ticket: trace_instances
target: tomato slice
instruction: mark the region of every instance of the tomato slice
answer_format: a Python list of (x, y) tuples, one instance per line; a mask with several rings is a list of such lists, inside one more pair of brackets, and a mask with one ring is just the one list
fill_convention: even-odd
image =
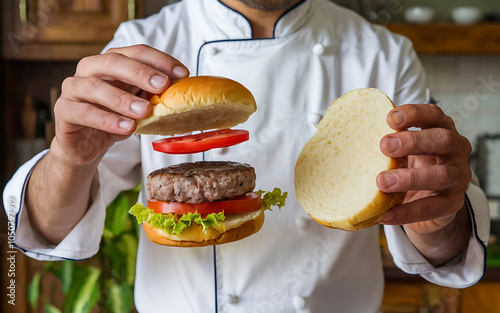
[(172, 202), (160, 201), (152, 199), (148, 201), (148, 207), (156, 213), (163, 213), (186, 214), (190, 212), (192, 213), (207, 214), (223, 212), (227, 214), (248, 212), (260, 209), (261, 205), (261, 201), (260, 196), (256, 193), (251, 192), (246, 194), (246, 195), (229, 199), (211, 202), (194, 203)]
[(185, 154), (203, 152), (211, 149), (232, 146), (248, 140), (249, 138), (249, 133), (245, 130), (222, 129), (222, 130), (211, 131), (198, 134), (173, 137), (166, 138), (154, 141), (152, 144), (155, 151), (171, 154)]

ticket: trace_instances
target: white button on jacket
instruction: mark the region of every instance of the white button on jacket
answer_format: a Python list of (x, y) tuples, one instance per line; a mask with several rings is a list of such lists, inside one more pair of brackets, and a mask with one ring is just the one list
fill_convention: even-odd
[(325, 49), (323, 45), (321, 44), (317, 44), (313, 46), (313, 53), (319, 56), (319, 55), (323, 55), (325, 51)]
[(308, 116), (308, 120), (312, 125), (317, 126), (321, 120), (322, 118), (322, 114), (316, 113), (310, 113)]
[(239, 300), (239, 298), (230, 294), (227, 294), (226, 299), (227, 303), (230, 304), (236, 304)]
[(308, 223), (308, 220), (305, 218), (300, 216), (295, 219), (295, 223), (297, 227), (297, 228), (302, 230), (305, 229)]
[(304, 298), (299, 296), (294, 296), (292, 299), (293, 304), (296, 309), (301, 310), (305, 308), (306, 304), (306, 302)]
[(216, 48), (212, 45), (208, 45), (205, 49), (206, 53), (209, 55), (214, 55), (218, 52), (217, 48)]
[[(302, 1), (278, 20), (272, 39), (251, 40), (251, 26), (243, 16), (216, 0), (185, 0), (165, 8), (159, 13), (144, 20), (130, 21), (121, 25), (107, 48), (140, 44), (147, 44), (172, 55), (188, 66), (193, 75), (216, 75), (229, 77), (243, 83), (255, 96), (259, 109), (240, 127), (249, 131), (251, 140), (226, 150), (224, 154), (209, 151), (205, 155), (206, 160), (229, 160), (245, 162), (254, 166), (257, 173), (257, 189), (269, 190), (277, 186), (289, 192), (286, 208), (266, 213), (264, 228), (255, 235), (241, 241), (216, 247), (194, 248), (169, 248), (154, 244), (141, 232), (139, 244), (135, 293), (136, 306), (140, 312), (243, 312), (247, 313), (294, 312), (299, 305), (302, 312), (329, 312), (333, 306), (336, 312), (349, 313), (378, 312), (384, 283), (376, 227), (356, 232), (345, 232), (324, 227), (312, 221), (301, 231), (295, 221), (305, 213), (294, 197), (293, 170), (296, 159), (304, 143), (314, 134), (316, 127), (310, 120), (310, 114), (322, 115), (332, 101), (347, 91), (362, 87), (377, 87), (389, 95), (396, 104), (427, 102), (427, 89), (424, 72), (408, 40), (364, 21), (361, 17), (328, 1), (320, 0)], [(151, 143), (157, 136), (133, 136), (112, 146), (99, 166), (92, 189), (93, 203), (85, 216), (70, 234), (55, 248), (47, 246), (30, 227), (23, 200), (23, 187), (30, 170), (43, 153), (22, 167), (7, 186), (4, 194), (5, 208), (17, 218), (16, 245), (37, 259), (86, 258), (96, 253), (103, 228), (105, 208), (122, 189), (132, 188), (155, 169), (180, 162), (200, 160), (200, 155), (178, 156), (161, 155), (152, 151)], [(488, 212), (481, 191), (472, 184), (468, 192), (476, 227), (466, 254), (461, 261), (434, 270), (414, 248), (399, 227), (386, 227), (389, 245), (397, 264), (406, 271), (417, 273), (434, 282), (456, 287), (469, 285), (477, 281), (483, 273), (484, 252), (481, 243), (487, 236)], [(228, 294), (238, 296), (237, 302), (225, 298)], [(147, 193), (143, 189), (141, 201), (147, 202)]]

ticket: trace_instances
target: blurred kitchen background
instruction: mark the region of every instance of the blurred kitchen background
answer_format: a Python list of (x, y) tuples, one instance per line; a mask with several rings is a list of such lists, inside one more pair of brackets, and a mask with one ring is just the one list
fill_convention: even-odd
[[(382, 312), (485, 312), (500, 313), (500, 305), (500, 207), (500, 0), (335, 0), (340, 4), (358, 12), (374, 23), (380, 24), (411, 39), (427, 72), (433, 100), (449, 115), (454, 118), (457, 128), (474, 145), (471, 163), (490, 199), (492, 222), (492, 235), (490, 241), (487, 272), (481, 283), (473, 287), (461, 290), (433, 286), (416, 277), (407, 275), (393, 268), (382, 236), (381, 240), (386, 268), (387, 284)], [(152, 0), (2, 0), (0, 15), (2, 27), (0, 81), (1, 150), (0, 157), (0, 184), (2, 188), (19, 165), (49, 144), (53, 134), (53, 118), (52, 107), (60, 92), (60, 85), (65, 77), (73, 75), (78, 60), (85, 56), (100, 52), (120, 22), (156, 13), (164, 4), (177, 1)], [(60, 293), (44, 295), (58, 306), (63, 302), (64, 285), (63, 270), (74, 265), (46, 264), (25, 259), (18, 253), (16, 311), (8, 305), (5, 293), (0, 296), (0, 312), (7, 312), (44, 312), (43, 288), (55, 289)], [(3, 291), (7, 287), (7, 221), (4, 214), (0, 214), (0, 230), (2, 246), (1, 273)], [(130, 297), (130, 272), (127, 277), (110, 277), (116, 283), (111, 291), (120, 295), (126, 306), (132, 306), (125, 299)], [(41, 281), (42, 293), (29, 294), (38, 298), (38, 309), (32, 309), (28, 303), (28, 286), (45, 268)], [(129, 224), (125, 229), (114, 227), (110, 220), (111, 240), (132, 240), (128, 235), (134, 231)], [(103, 267), (132, 266), (116, 261), (106, 263)], [(93, 267), (103, 266), (98, 262), (89, 261)], [(52, 272), (53, 278), (43, 278)]]

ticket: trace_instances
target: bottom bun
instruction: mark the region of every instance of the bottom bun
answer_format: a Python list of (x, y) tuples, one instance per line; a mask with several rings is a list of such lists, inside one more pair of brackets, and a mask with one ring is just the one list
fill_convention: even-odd
[(260, 210), (260, 213), (253, 219), (249, 220), (234, 228), (232, 228), (222, 233), (215, 229), (211, 228), (204, 232), (202, 226), (198, 224), (192, 224), (189, 228), (190, 233), (199, 233), (199, 237), (197, 241), (191, 240), (182, 240), (182, 234), (179, 236), (170, 236), (162, 230), (154, 227), (147, 223), (143, 223), (144, 230), (149, 239), (153, 242), (161, 245), (181, 247), (198, 247), (223, 244), (237, 241), (257, 233), (262, 227), (265, 219), (264, 210)]

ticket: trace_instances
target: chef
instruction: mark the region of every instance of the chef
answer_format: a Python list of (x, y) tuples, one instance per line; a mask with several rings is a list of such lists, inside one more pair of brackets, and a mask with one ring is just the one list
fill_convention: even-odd
[[(267, 213), (265, 225), (259, 233), (239, 242), (215, 247), (195, 248), (173, 248), (156, 245), (140, 234), (135, 290), (135, 305), (142, 312), (379, 312), (384, 285), (377, 227), (354, 232), (346, 232), (323, 227), (311, 220), (296, 201), (293, 191), (293, 168), (301, 147), (315, 133), (315, 126), (330, 103), (344, 93), (355, 88), (374, 87), (381, 89), (400, 106), (388, 114), (388, 124), (395, 129), (420, 128), (381, 138), (381, 151), (389, 157), (408, 157), (408, 168), (381, 173), (377, 178), (378, 187), (384, 192), (409, 191), (405, 203), (390, 210), (382, 222), (395, 263), (404, 271), (419, 274), (432, 283), (458, 288), (467, 287), (477, 282), (483, 275), (489, 216), (485, 197), (472, 178), (468, 163), (470, 143), (458, 134), (451, 119), (430, 103), (424, 71), (409, 41), (378, 26), (372, 25), (354, 13), (325, 0), (186, 0), (165, 7), (157, 14), (147, 18), (123, 23), (101, 55), (84, 58), (78, 64), (75, 75), (65, 80), (55, 108), (56, 136), (48, 150), (41, 153), (20, 168), (4, 190), (5, 207), (16, 213), (16, 246), (29, 256), (40, 260), (87, 259), (97, 252), (102, 234), (106, 207), (120, 191), (134, 187), (155, 169), (180, 162), (201, 160), (201, 154), (182, 156), (161, 155), (152, 151), (150, 143), (159, 137), (133, 135), (135, 119), (144, 118), (152, 111), (147, 96), (163, 92), (173, 80), (191, 75), (217, 75), (231, 78), (244, 84), (256, 97), (259, 110), (241, 127), (250, 131), (250, 141), (235, 147), (205, 152), (205, 160), (233, 160), (252, 164), (257, 172), (257, 187), (265, 190), (277, 186), (290, 193), (285, 209)], [(144, 188), (139, 200), (148, 201)]]

